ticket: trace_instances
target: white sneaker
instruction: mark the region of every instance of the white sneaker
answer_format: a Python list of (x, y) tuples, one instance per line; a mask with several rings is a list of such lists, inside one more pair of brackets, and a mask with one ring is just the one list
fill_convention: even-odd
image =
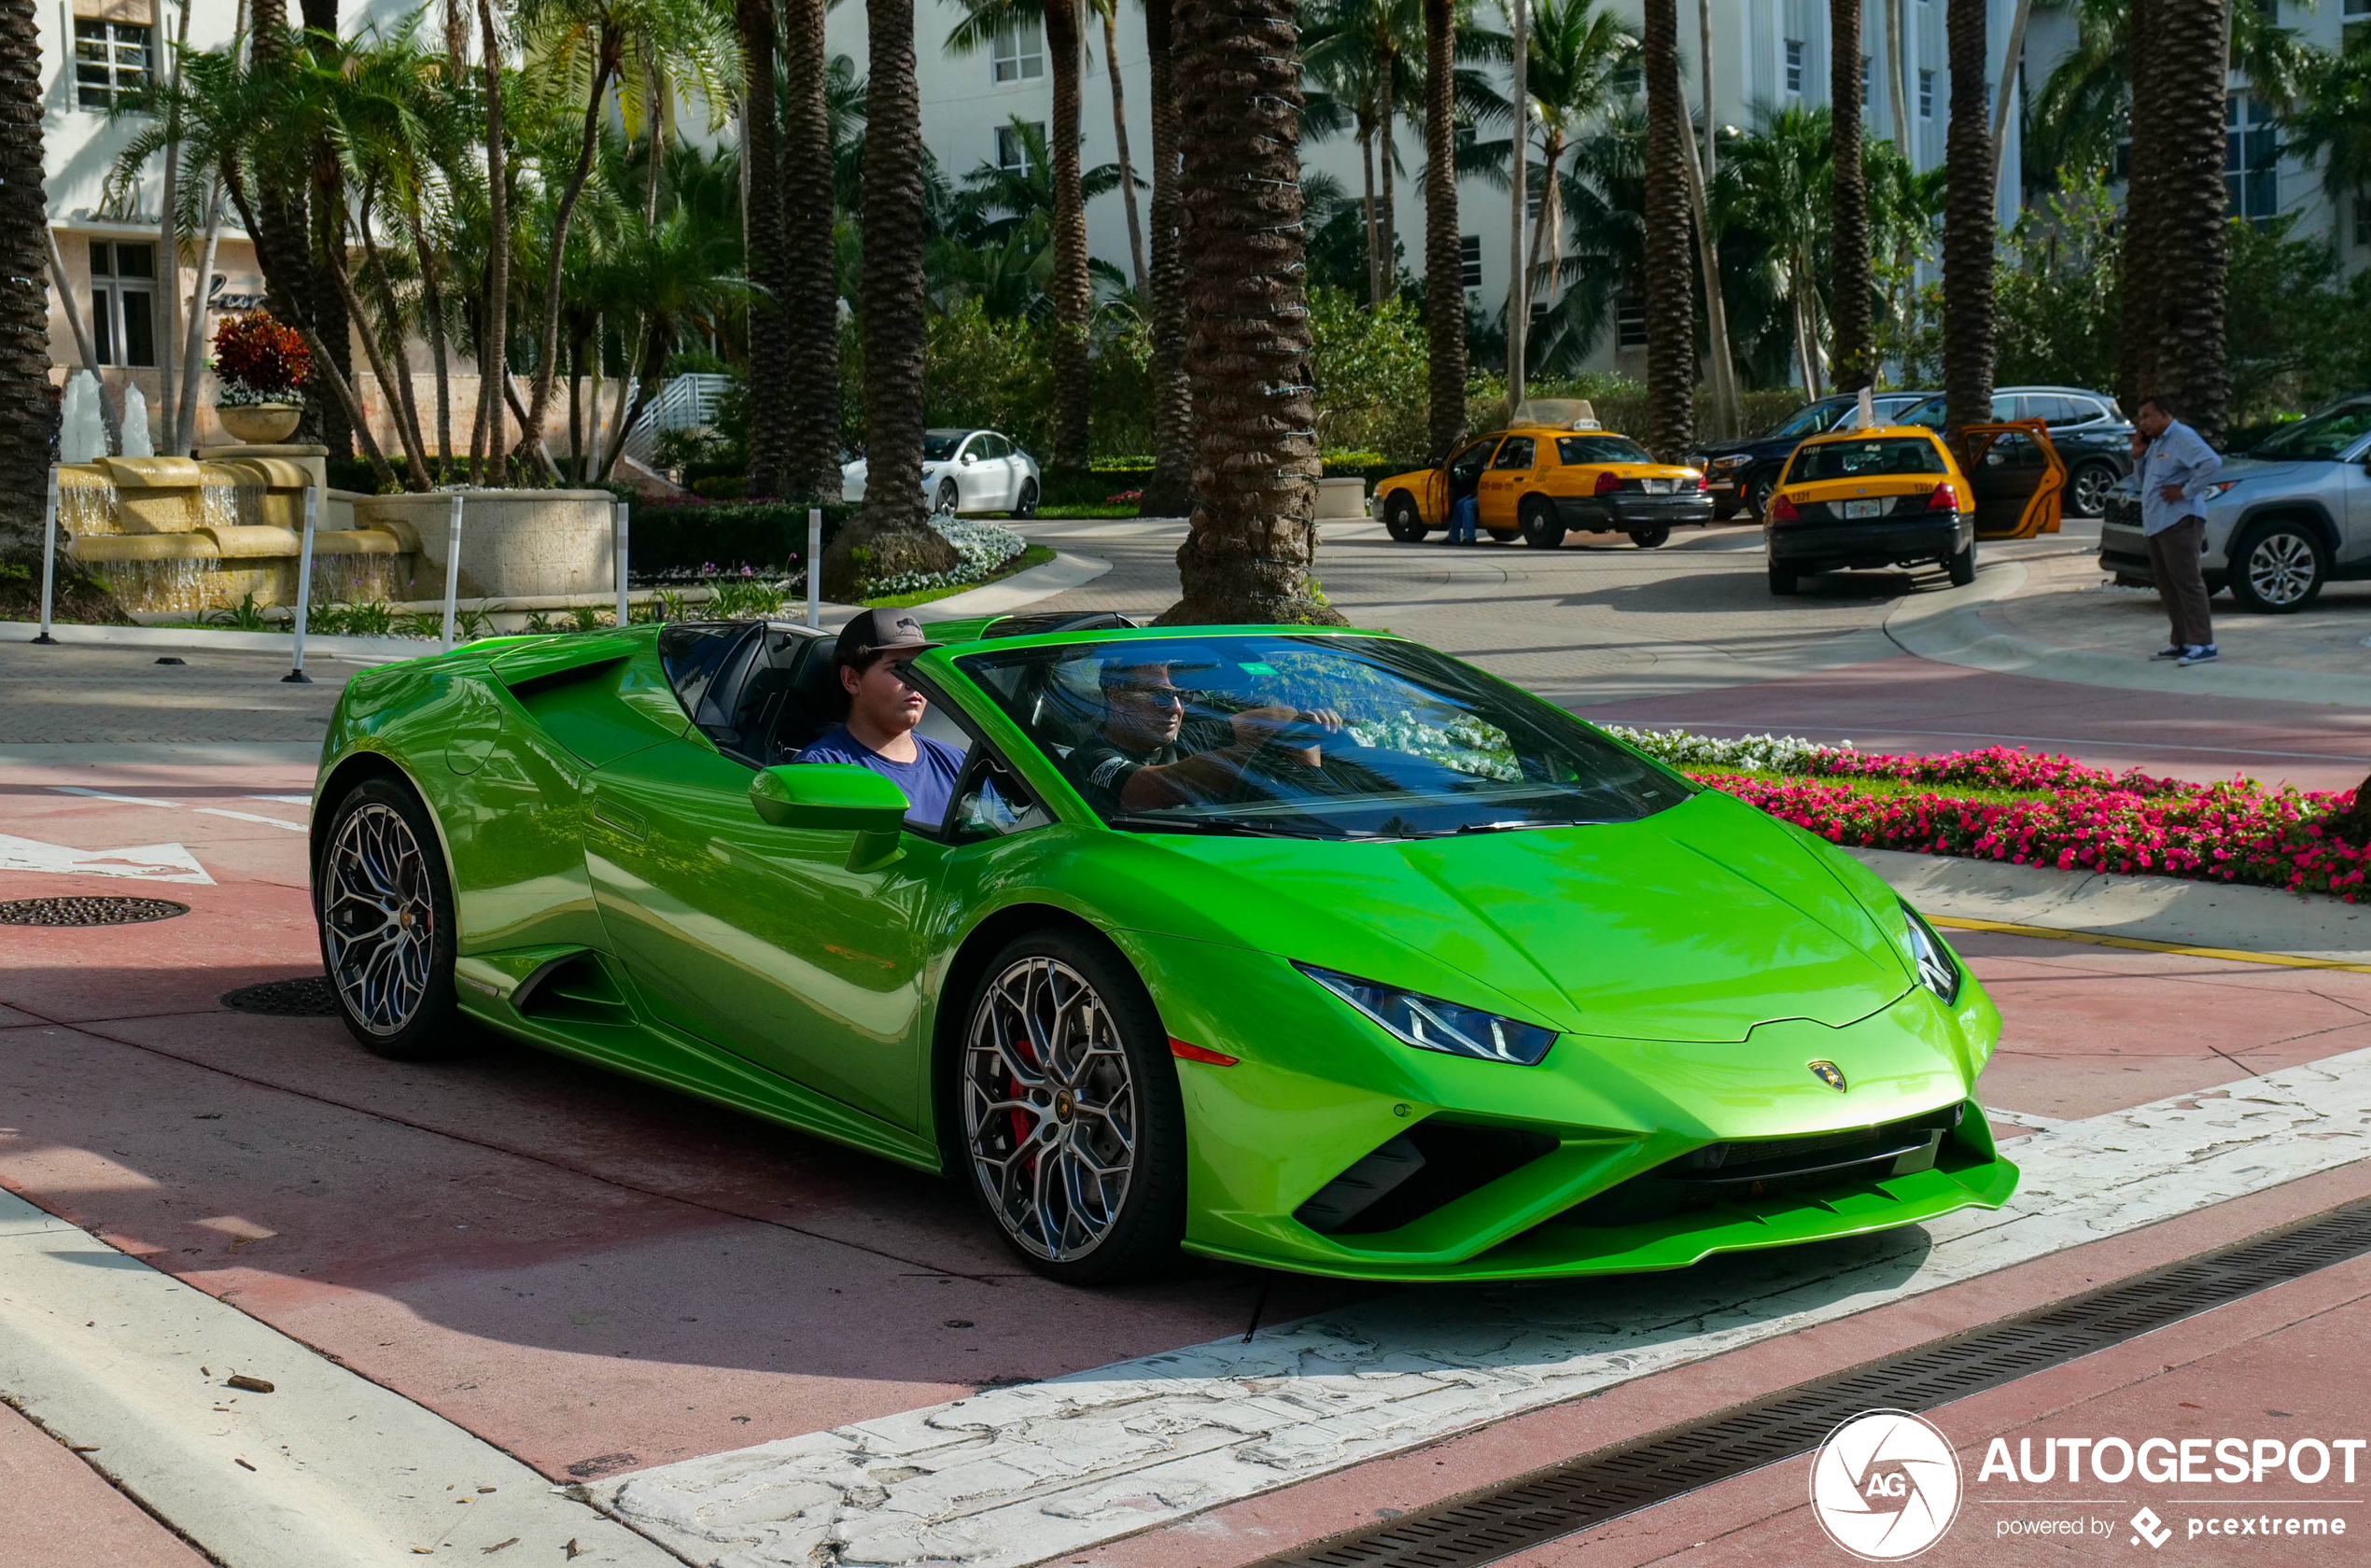
[(2180, 667), (2188, 667), (2192, 665), (2217, 661), (2219, 657), (2219, 650), (2214, 643), (2191, 647), (2184, 651), (2178, 662)]

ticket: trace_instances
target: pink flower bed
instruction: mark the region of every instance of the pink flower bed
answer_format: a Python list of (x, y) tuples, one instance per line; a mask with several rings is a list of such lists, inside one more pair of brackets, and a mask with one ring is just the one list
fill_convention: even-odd
[(1996, 750), (1939, 758), (1865, 756), (1822, 771), (1916, 781), (1959, 768), (1952, 781), (2011, 789), (2046, 788), (2054, 792), (2026, 802), (1990, 803), (1957, 798), (1944, 790), (1882, 797), (1816, 778), (1768, 780), (1707, 771), (1691, 776), (1837, 844), (2051, 867), (2239, 883), (2332, 895), (2352, 903), (2364, 896), (2371, 851), (2325, 834), (2322, 820), (2350, 801), (2351, 793), (2268, 789), (2249, 779), (2204, 785), (2137, 775), (2113, 776), (2064, 758)]
[(2086, 765), (2062, 755), (2031, 752), (2019, 748), (1993, 747), (1936, 756), (1909, 756), (1832, 749), (1823, 753), (1809, 770), (1817, 776), (1876, 777), (1917, 783), (1956, 784), (2008, 791), (2042, 790), (2110, 790), (2151, 796), (2182, 792), (2198, 787), (2186, 781), (2146, 774), (2136, 768), (2120, 775)]

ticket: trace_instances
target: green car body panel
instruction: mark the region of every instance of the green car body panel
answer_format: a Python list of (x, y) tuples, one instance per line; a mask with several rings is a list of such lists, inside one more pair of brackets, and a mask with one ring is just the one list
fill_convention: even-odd
[[(1335, 841), (1128, 832), (1103, 826), (1045, 755), (961, 667), (967, 653), (1161, 634), (1104, 631), (945, 644), (913, 667), (1051, 811), (1047, 826), (963, 844), (913, 834), (867, 853), (862, 830), (776, 827), (751, 803), (772, 787), (693, 725), (662, 667), (654, 627), (497, 640), (355, 675), (324, 742), (316, 834), (354, 778), (392, 768), (413, 783), (434, 817), (456, 896), (460, 1006), (498, 1030), (930, 1170), (946, 1163), (939, 1089), (980, 962), (1016, 932), (1057, 921), (1093, 928), (1134, 965), (1171, 1038), (1235, 1061), (1174, 1060), (1188, 1122), (1187, 1248), (1259, 1265), (1370, 1280), (1509, 1280), (1685, 1267), (1711, 1253), (1853, 1235), (2005, 1201), (2017, 1183), (1971, 1098), (2000, 1018), (1971, 973), (1949, 1003), (1918, 984), (1897, 897), (1850, 856), (1715, 791), (1634, 821), (1433, 839)], [(1788, 1190), (1634, 1223), (1564, 1223), (1576, 1204), (1705, 1145), (1859, 1130), (1964, 1106), (1930, 1168), (1830, 1190)], [(1327, 1236), (1294, 1211), (1379, 1145), (1432, 1119), (1530, 1135), (1537, 1156), (1393, 1230)], [(1449, 999), (1557, 1031), (1546, 1060), (1531, 1067), (1412, 1049), (1295, 968), (1296, 961)], [(977, 637), (973, 622), (934, 627), (941, 637)], [(1809, 1071), (1833, 1063), (1845, 1093)]]

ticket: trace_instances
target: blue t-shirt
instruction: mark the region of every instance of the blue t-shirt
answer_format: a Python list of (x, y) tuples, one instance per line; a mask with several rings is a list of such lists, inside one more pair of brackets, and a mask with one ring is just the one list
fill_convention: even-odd
[(919, 751), (915, 762), (901, 763), (877, 753), (857, 740), (843, 723), (824, 733), (793, 758), (793, 764), (815, 763), (852, 764), (868, 768), (896, 782), (910, 802), (907, 821), (934, 829), (943, 821), (963, 763), (963, 755), (945, 743), (919, 735), (913, 736)]

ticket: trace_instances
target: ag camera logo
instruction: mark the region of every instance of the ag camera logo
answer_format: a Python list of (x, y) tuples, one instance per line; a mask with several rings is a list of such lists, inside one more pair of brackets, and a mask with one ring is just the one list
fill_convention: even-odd
[(1830, 1538), (1842, 1549), (1867, 1561), (1890, 1562), (1915, 1558), (1943, 1537), (1956, 1518), (1962, 1499), (1962, 1478), (1953, 1446), (1933, 1425), (1915, 1415), (1901, 1410), (1876, 1410), (1847, 1420), (1830, 1435), (1816, 1454), (1809, 1491), (1815, 1516)]

